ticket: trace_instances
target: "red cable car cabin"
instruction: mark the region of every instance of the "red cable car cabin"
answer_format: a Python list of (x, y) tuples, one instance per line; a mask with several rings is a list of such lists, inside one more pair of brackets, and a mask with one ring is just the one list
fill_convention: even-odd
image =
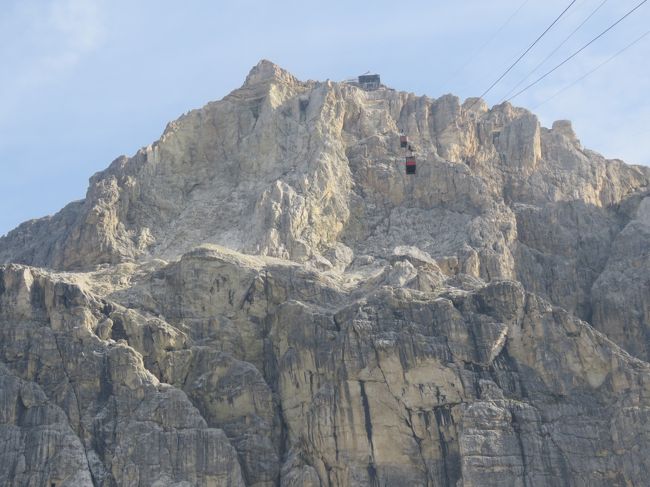
[(405, 165), (406, 170), (406, 174), (416, 174), (416, 160), (415, 156), (407, 156), (406, 159), (406, 167)]
[(406, 135), (401, 135), (400, 138), (400, 147), (402, 148), (406, 148), (408, 144), (408, 140)]

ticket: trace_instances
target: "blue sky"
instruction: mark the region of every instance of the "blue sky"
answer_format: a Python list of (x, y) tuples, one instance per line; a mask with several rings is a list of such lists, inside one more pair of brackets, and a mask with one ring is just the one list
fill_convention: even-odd
[[(494, 34), (525, 0), (389, 1), (356, 2), (242, 1), (232, 2), (197, 0), (3, 0), (0, 15), (0, 166), (3, 176), (0, 181), (0, 235), (22, 221), (54, 213), (68, 202), (84, 197), (88, 178), (123, 153), (128, 155), (158, 138), (167, 122), (240, 86), (250, 68), (263, 58), (270, 59), (302, 79), (344, 79), (370, 70), (381, 73), (383, 82), (395, 88), (435, 97), (451, 92), (463, 98), (481, 94), (568, 4), (570, 0), (529, 0), (495, 38)], [(547, 127), (556, 119), (571, 119), (584, 145), (607, 156), (650, 166), (650, 35), (579, 84), (534, 110)], [(650, 2), (580, 55), (513, 103), (532, 108), (603, 61), (650, 28)], [(561, 21), (486, 98), (491, 105), (500, 102), (503, 96), (600, 4), (603, 0), (577, 0)], [(609, 0), (539, 71), (552, 67), (642, 0)]]

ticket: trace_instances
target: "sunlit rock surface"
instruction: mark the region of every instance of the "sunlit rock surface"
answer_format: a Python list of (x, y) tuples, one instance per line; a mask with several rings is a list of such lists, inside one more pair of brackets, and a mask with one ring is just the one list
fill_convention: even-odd
[[(92, 177), (86, 199), (72, 203), (52, 217), (26, 222), (0, 240), (0, 367), (0, 484), (15, 486), (369, 486), (642, 486), (650, 475), (650, 175), (649, 169), (612, 161), (582, 147), (569, 122), (560, 120), (547, 130), (531, 112), (505, 104), (488, 109), (483, 102), (446, 95), (436, 100), (383, 88), (369, 93), (346, 83), (300, 81), (268, 61), (260, 61), (238, 90), (169, 124), (160, 140)], [(406, 132), (418, 158), (417, 175), (406, 176), (399, 132)]]

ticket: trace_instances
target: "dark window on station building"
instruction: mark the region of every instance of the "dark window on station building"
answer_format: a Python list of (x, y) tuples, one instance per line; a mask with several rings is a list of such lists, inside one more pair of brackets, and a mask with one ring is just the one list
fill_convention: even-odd
[(380, 75), (376, 74), (372, 74), (368, 75), (362, 75), (358, 76), (358, 83), (361, 88), (367, 91), (375, 90), (379, 88), (381, 84), (380, 79)]

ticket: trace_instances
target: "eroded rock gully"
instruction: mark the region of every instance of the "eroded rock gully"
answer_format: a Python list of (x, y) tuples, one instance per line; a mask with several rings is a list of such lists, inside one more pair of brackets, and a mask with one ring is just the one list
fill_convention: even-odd
[[(0, 386), (0, 481), (1, 485), (190, 486), (640, 486), (646, 484), (650, 465), (650, 340), (650, 169), (610, 160), (583, 148), (567, 121), (544, 129), (533, 114), (506, 104), (491, 108), (448, 95), (435, 100), (383, 88), (373, 92), (334, 82), (303, 82), (266, 60), (254, 67), (242, 88), (169, 124), (160, 140), (92, 177), (86, 198), (50, 217), (25, 223), (0, 240)], [(404, 175), (398, 135), (403, 130), (418, 150), (418, 175)]]

